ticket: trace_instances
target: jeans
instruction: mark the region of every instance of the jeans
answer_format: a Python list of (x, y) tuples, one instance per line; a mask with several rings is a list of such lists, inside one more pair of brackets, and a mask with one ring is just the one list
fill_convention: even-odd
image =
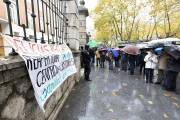
[(133, 76), (134, 74), (135, 63), (134, 62), (130, 62), (130, 72)]
[(98, 61), (100, 65), (100, 58), (96, 58), (96, 64), (98, 67)]
[(145, 70), (145, 62), (141, 62), (140, 65), (140, 71), (138, 72), (142, 73), (142, 69), (144, 68), (144, 75), (146, 73)]
[(109, 69), (113, 69), (113, 62), (109, 62)]
[(93, 58), (91, 58), (90, 66), (91, 66), (93, 62)]
[(139, 60), (136, 60), (136, 67), (140, 66), (139, 65)]
[(105, 68), (104, 67), (104, 62), (101, 62), (101, 67)]
[(178, 72), (169, 71), (169, 69), (166, 73), (166, 77), (165, 86), (166, 89), (174, 91), (176, 90), (176, 80), (178, 73)]
[(115, 60), (115, 67), (119, 67), (119, 60)]
[(152, 69), (146, 68), (146, 81), (149, 81), (147, 80), (152, 81), (154, 72), (154, 69)]

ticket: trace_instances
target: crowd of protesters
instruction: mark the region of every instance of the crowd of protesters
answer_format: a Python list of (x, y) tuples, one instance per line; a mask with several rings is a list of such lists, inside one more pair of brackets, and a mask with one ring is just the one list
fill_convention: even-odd
[[(161, 50), (164, 52), (157, 54), (155, 53), (154, 49), (151, 49), (148, 53), (146, 49), (142, 50), (140, 55), (133, 55), (126, 53), (122, 51), (119, 51), (119, 56), (115, 57), (111, 50), (109, 54), (108, 53), (100, 51), (96, 49), (91, 49), (90, 47), (89, 52), (90, 59), (89, 62), (90, 62), (89, 65), (92, 66), (96, 55), (96, 66), (101, 66), (99, 67), (104, 68), (105, 66), (105, 61), (108, 61), (109, 63), (109, 70), (113, 70), (114, 66), (113, 67), (114, 64), (112, 63), (115, 63), (115, 67), (118, 67), (122, 69), (120, 70), (127, 71), (129, 70), (129, 74), (127, 75), (134, 75), (135, 67), (139, 67), (139, 74), (144, 74), (145, 76), (145, 82), (148, 83), (160, 84), (162, 85), (162, 89), (169, 91), (175, 91), (173, 92), (178, 93), (176, 90), (176, 81), (178, 74), (180, 71), (180, 60), (177, 60), (172, 57), (168, 55), (164, 49)], [(154, 70), (156, 69), (158, 74), (157, 81), (153, 81), (154, 77)], [(90, 79), (88, 78), (87, 78), (88, 80)]]

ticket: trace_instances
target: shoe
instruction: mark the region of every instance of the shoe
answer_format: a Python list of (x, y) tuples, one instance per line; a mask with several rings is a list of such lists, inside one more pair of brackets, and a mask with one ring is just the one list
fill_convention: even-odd
[(149, 82), (153, 84), (152, 80), (151, 82), (150, 80)]
[(129, 73), (128, 75), (134, 75), (130, 73)]
[(171, 90), (164, 87), (162, 87), (162, 89), (167, 91), (171, 91)]
[(148, 80), (145, 80), (146, 83), (148, 83)]
[(85, 80), (90, 81), (91, 81), (93, 80), (87, 79)]
[(162, 84), (160, 82), (156, 82), (153, 84)]

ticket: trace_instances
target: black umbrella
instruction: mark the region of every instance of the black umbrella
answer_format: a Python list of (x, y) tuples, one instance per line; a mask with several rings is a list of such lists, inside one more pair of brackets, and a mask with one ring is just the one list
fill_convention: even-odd
[(178, 50), (171, 46), (165, 46), (163, 49), (170, 55), (177, 60), (180, 59), (180, 52)]
[(153, 49), (153, 47), (149, 47), (148, 46), (140, 48), (140, 51), (143, 51), (145, 48), (147, 51), (151, 51), (149, 50)]
[(122, 48), (123, 48), (128, 45), (130, 44), (122, 44), (117, 47)]
[(164, 43), (160, 42), (153, 45), (155, 46), (152, 47), (157, 48), (162, 48), (166, 46), (168, 46)]

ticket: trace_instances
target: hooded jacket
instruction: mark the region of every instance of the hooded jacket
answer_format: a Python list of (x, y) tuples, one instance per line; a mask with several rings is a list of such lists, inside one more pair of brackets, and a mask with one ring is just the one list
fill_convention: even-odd
[[(146, 63), (145, 68), (154, 69), (156, 69), (158, 63), (157, 56), (157, 55), (149, 53), (148, 56), (147, 54), (144, 60)], [(150, 60), (151, 58), (153, 61), (152, 63)], [(149, 59), (149, 57), (150, 57), (150, 58)]]

